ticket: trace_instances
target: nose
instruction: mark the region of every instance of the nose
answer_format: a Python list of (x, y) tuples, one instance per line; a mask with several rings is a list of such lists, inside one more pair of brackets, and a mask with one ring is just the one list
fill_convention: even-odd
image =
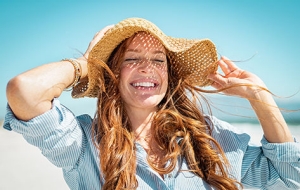
[(146, 59), (141, 60), (140, 64), (139, 62), (138, 71), (141, 73), (152, 73), (153, 71), (153, 67), (151, 63), (151, 60), (144, 58)]

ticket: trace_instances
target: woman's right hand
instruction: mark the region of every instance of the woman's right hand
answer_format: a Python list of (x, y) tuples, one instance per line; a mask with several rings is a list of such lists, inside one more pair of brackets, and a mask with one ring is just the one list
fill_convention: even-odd
[(77, 58), (77, 61), (80, 63), (82, 71), (81, 74), (81, 81), (86, 80), (88, 79), (86, 77), (88, 72), (87, 63), (88, 57), (90, 52), (93, 48), (104, 35), (108, 30), (114, 26), (115, 25), (111, 25), (104, 27), (104, 28), (96, 33), (93, 38), (89, 44), (89, 45), (86, 51), (82, 57)]
[(107, 31), (113, 27), (115, 25), (109, 25), (105, 27), (94, 35), (94, 37), (91, 42), (90, 42), (88, 47), (84, 55), (85, 58), (88, 59), (89, 54), (92, 49), (97, 43), (104, 35)]

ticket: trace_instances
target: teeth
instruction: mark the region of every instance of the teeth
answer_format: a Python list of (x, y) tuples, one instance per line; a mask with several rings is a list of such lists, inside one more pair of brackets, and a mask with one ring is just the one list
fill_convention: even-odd
[(150, 82), (142, 82), (138, 83), (133, 83), (133, 86), (138, 87), (153, 87), (156, 85), (154, 83)]

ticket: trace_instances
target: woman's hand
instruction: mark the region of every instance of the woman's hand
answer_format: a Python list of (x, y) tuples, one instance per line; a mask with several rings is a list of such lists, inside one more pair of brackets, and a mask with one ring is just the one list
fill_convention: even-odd
[(285, 121), (271, 94), (267, 90), (265, 85), (261, 79), (255, 75), (249, 72), (243, 70), (237, 67), (232, 61), (225, 57), (222, 57), (218, 62), (218, 64), (221, 68), (224, 73), (224, 76), (218, 73), (209, 75), (208, 78), (212, 80), (213, 82), (212, 86), (217, 89), (223, 90), (224, 94), (239, 96), (248, 99), (260, 122), (263, 129), (265, 138), (270, 142), (275, 143), (289, 142), (293, 142), (293, 139)]
[(91, 42), (90, 42), (88, 47), (84, 55), (85, 58), (88, 59), (89, 53), (92, 49), (97, 43), (104, 35), (108, 30), (114, 26), (115, 25), (109, 25), (105, 27), (94, 35), (94, 37)]
[(82, 57), (77, 58), (77, 61), (80, 63), (82, 71), (81, 72), (81, 81), (87, 80), (86, 75), (87, 77), (88, 70), (87, 66), (87, 62), (89, 54), (92, 49), (104, 35), (108, 30), (114, 26), (115, 25), (111, 25), (107, 26), (95, 34), (93, 38), (89, 44), (89, 45), (85, 53)]
[[(208, 78), (212, 80), (213, 82), (212, 86), (218, 90), (223, 89), (227, 89), (223, 91), (225, 94), (239, 96), (245, 98), (250, 99), (254, 97), (256, 93), (266, 88), (265, 84), (263, 82), (259, 77), (254, 74), (247, 71), (245, 71), (237, 67), (232, 61), (225, 57), (221, 57), (221, 58), (218, 62), (218, 64), (222, 70), (224, 74), (224, 75), (217, 73), (209, 75)], [(226, 88), (229, 87), (231, 88)]]

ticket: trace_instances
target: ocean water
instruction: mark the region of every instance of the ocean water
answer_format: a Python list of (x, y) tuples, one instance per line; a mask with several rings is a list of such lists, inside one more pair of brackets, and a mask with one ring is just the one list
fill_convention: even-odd
[[(258, 122), (257, 118), (255, 113), (251, 107), (249, 102), (242, 98), (223, 96), (212, 95), (207, 97), (210, 102), (210, 109), (212, 114), (218, 118), (231, 124), (236, 127), (241, 129), (247, 133), (251, 136), (252, 141), (256, 142), (260, 142), (263, 134), (262, 128)], [(283, 116), (288, 124), (290, 130), (293, 136), (300, 141), (300, 100), (289, 101), (288, 99), (276, 99), (277, 104), (280, 109)], [(208, 109), (203, 109), (206, 111)]]
[[(242, 130), (246, 133), (250, 135), (252, 143), (253, 142), (258, 143), (260, 144), (260, 140), (261, 140), (263, 135), (263, 131), (260, 125), (261, 124), (249, 123), (230, 123), (237, 128), (238, 128)], [(300, 124), (288, 124), (289, 129), (291, 132), (294, 138), (298, 141), (300, 141)]]
[[(210, 104), (209, 107), (213, 115), (225, 121), (233, 123), (237, 122), (240, 123), (257, 123), (257, 117), (250, 104), (246, 99), (234, 97), (212, 95), (207, 97), (206, 97), (209, 101)], [(300, 126), (300, 100), (290, 101), (286, 100), (276, 100), (277, 104), (287, 123), (291, 126)], [(207, 106), (203, 102), (204, 108), (204, 112), (208, 112)]]

